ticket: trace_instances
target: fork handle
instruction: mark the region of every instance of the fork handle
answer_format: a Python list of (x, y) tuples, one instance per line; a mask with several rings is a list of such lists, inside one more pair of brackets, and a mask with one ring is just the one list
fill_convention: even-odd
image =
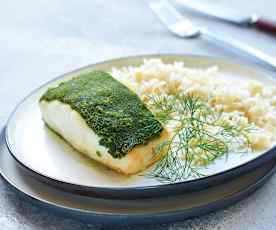
[(229, 49), (239, 55), (249, 58), (253, 61), (257, 62), (266, 66), (275, 71), (276, 71), (276, 59), (257, 49), (244, 43), (234, 39), (230, 38), (227, 36), (223, 35), (203, 29), (202, 31), (201, 29), (201, 36), (222, 47), (225, 48)]

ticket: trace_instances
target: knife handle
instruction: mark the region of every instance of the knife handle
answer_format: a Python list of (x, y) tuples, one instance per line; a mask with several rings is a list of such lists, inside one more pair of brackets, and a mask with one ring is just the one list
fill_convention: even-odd
[(254, 23), (256, 24), (254, 24), (256, 28), (265, 32), (268, 32), (273, 34), (276, 35), (276, 22), (274, 21), (269, 20), (264, 18), (260, 18)]

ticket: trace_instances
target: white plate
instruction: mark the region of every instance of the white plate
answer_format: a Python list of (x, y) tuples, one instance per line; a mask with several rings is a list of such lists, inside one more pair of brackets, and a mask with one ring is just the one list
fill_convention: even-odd
[[(276, 82), (265, 74), (254, 69), (229, 62), (225, 60), (215, 58), (196, 56), (170, 55), (154, 55), (148, 56), (130, 57), (108, 61), (83, 68), (64, 75), (44, 85), (33, 92), (19, 104), (11, 116), (6, 128), (6, 138), (9, 149), (15, 158), (23, 165), (48, 182), (66, 189), (79, 190), (83, 190), (88, 191), (91, 187), (95, 193), (95, 188), (104, 189), (112, 189), (120, 192), (124, 191), (128, 193), (130, 189), (134, 190), (138, 188), (138, 194), (144, 188), (154, 189), (162, 187), (156, 180), (149, 179), (142, 176), (124, 176), (106, 168), (83, 156), (74, 150), (64, 141), (46, 127), (42, 120), (38, 105), (38, 101), (41, 95), (46, 91), (48, 87), (55, 85), (59, 82), (81, 73), (97, 69), (108, 71), (113, 67), (119, 68), (125, 66), (142, 64), (143, 59), (155, 57), (160, 58), (165, 62), (183, 61), (187, 67), (205, 68), (216, 65), (219, 69), (219, 77), (233, 78), (237, 78), (245, 81), (255, 79), (269, 85), (276, 84)], [(181, 184), (182, 188), (178, 190), (174, 187), (163, 187), (165, 193), (169, 190), (174, 191), (182, 191), (186, 188), (190, 189), (201, 188), (216, 183), (248, 170), (260, 164), (264, 161), (274, 157), (275, 153), (271, 151), (268, 153), (234, 154), (230, 154), (227, 161), (225, 158), (218, 160), (203, 171), (204, 174), (209, 175), (204, 179), (195, 179)], [(236, 172), (230, 171), (238, 169)], [(251, 164), (245, 164), (251, 161)]]
[(21, 167), (12, 157), (9, 153), (4, 143), (3, 137), (0, 133), (0, 173), (5, 180), (17, 190), (21, 192), (31, 199), (35, 204), (39, 204), (45, 208), (49, 208), (49, 212), (58, 212), (72, 218), (76, 218), (86, 222), (112, 224), (152, 224), (173, 222), (200, 215), (223, 208), (249, 196), (254, 191), (262, 185), (272, 174), (275, 170), (275, 161), (265, 164), (265, 166), (243, 175), (232, 181), (203, 190), (169, 198), (160, 198), (141, 200), (119, 200), (99, 199), (76, 195), (58, 190), (44, 184), (27, 174), (25, 168)]

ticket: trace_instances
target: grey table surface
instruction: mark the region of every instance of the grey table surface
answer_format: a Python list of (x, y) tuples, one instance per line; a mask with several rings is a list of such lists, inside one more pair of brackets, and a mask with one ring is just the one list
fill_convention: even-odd
[[(163, 28), (149, 9), (146, 1), (114, 0), (110, 1), (92, 0), (63, 0), (49, 1), (45, 0), (7, 1), (1, 0), (0, 17), (0, 126), (4, 125), (12, 109), (28, 92), (48, 80), (60, 74), (88, 64), (108, 59), (129, 55), (152, 53), (179, 53), (202, 54), (227, 57), (231, 59), (247, 62), (227, 51), (219, 48), (215, 45), (199, 39), (182, 40), (172, 36)], [(9, 230), (14, 229), (19, 230), (24, 229), (28, 230), (45, 229), (52, 230), (107, 229), (162, 229), (166, 230), (199, 229), (275, 229), (276, 223), (276, 198), (274, 194), (276, 189), (276, 175), (267, 184), (245, 200), (226, 209), (197, 218), (176, 223), (151, 226), (123, 227), (108, 227), (84, 223), (50, 213), (22, 199), (0, 179), (0, 229)], [(235, 37), (272, 55), (276, 56), (276, 38), (251, 29), (245, 29), (222, 23), (206, 18), (195, 17), (189, 12), (184, 13), (198, 24), (205, 25), (219, 33)], [(247, 12), (254, 11), (275, 19), (276, 0), (208, 0), (216, 4), (221, 4), (237, 7)]]

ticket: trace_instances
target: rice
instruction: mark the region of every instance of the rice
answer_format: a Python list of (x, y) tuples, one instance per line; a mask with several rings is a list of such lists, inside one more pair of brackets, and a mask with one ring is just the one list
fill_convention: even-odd
[(268, 148), (275, 142), (276, 126), (276, 86), (268, 86), (258, 81), (252, 80), (242, 82), (237, 79), (228, 79), (222, 78), (219, 74), (218, 67), (215, 66), (204, 69), (192, 68), (186, 68), (183, 62), (175, 62), (171, 64), (165, 64), (159, 59), (148, 59), (139, 67), (130, 66), (119, 69), (113, 68), (111, 72), (113, 76), (133, 90), (146, 102), (148, 94), (161, 94), (172, 95), (182, 93), (189, 93), (209, 103), (213, 107), (218, 110), (222, 110), (224, 119), (235, 124), (251, 124), (255, 127), (255, 131), (250, 133), (249, 137), (253, 150), (262, 150)]

